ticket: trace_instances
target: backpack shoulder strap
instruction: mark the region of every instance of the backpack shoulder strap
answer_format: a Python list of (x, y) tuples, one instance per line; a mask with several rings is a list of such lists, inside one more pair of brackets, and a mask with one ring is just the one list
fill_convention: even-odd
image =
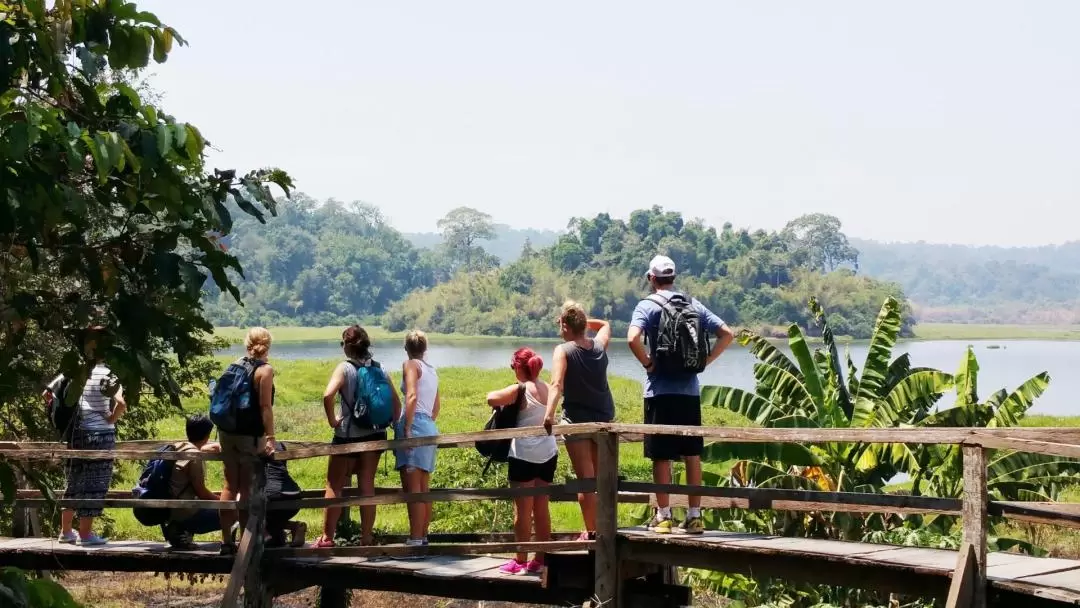
[(525, 383), (518, 383), (518, 389), (517, 398), (514, 404), (520, 409), (523, 404), (526, 394), (527, 387)]

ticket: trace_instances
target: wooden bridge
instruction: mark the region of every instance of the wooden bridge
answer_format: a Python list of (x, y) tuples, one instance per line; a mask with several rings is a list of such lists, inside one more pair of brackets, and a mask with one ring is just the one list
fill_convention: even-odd
[[(323, 587), (323, 606), (332, 607), (344, 588), (396, 591), (457, 598), (566, 605), (677, 606), (690, 604), (689, 589), (676, 583), (673, 568), (681, 566), (946, 599), (947, 606), (1080, 606), (1080, 561), (986, 552), (989, 517), (1080, 528), (1080, 504), (988, 501), (986, 450), (1004, 449), (1080, 458), (1080, 429), (979, 429), (957, 428), (905, 429), (783, 429), (688, 427), (611, 424), (581, 424), (556, 427), (556, 435), (591, 435), (599, 444), (598, 478), (540, 488), (440, 489), (411, 495), (387, 488), (365, 497), (353, 491), (338, 499), (321, 498), (322, 490), (305, 491), (295, 500), (268, 504), (260, 490), (244, 505), (252, 513), (236, 557), (218, 557), (215, 543), (195, 552), (171, 552), (161, 543), (119, 541), (100, 548), (81, 548), (39, 538), (0, 539), (0, 565), (35, 570), (82, 570), (229, 574), (223, 605), (269, 606), (274, 596), (313, 586)], [(898, 444), (960, 444), (964, 468), (962, 499), (840, 492), (700, 486), (675, 486), (623, 480), (618, 475), (618, 442), (639, 441), (644, 433), (705, 437), (727, 443), (801, 443), (868, 442)], [(406, 548), (401, 537), (380, 538), (379, 546), (269, 549), (262, 544), (267, 509), (398, 504), (410, 502), (492, 500), (547, 493), (554, 500), (575, 500), (577, 492), (597, 493), (598, 523), (596, 541), (577, 541), (576, 535), (556, 534), (552, 541), (518, 543), (509, 533), (432, 535), (432, 545)], [(696, 536), (659, 536), (640, 529), (617, 527), (618, 503), (651, 503), (655, 492), (702, 496), (704, 508), (770, 509), (794, 511), (904, 514), (937, 513), (963, 517), (963, 543), (960, 551), (838, 541), (717, 532)], [(480, 440), (535, 436), (546, 432), (539, 427), (343, 445), (296, 444), (273, 457), (286, 460), (436, 444), (441, 448), (468, 447)], [(0, 457), (15, 461), (110, 457), (141, 460), (156, 458), (221, 460), (220, 454), (156, 453), (159, 442), (124, 442), (111, 452), (75, 450), (44, 443), (0, 444)], [(145, 501), (114, 491), (101, 501), (58, 499), (61, 506), (197, 508), (237, 508), (237, 503), (191, 500)], [(504, 576), (497, 571), (509, 552), (547, 551), (549, 564), (542, 576)], [(38, 493), (20, 491), (16, 507), (33, 510), (48, 503)], [(256, 468), (256, 489), (265, 484), (260, 466)]]

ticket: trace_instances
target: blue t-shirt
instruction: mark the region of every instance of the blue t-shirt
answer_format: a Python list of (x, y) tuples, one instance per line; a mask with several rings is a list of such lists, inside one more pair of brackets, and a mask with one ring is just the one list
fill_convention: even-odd
[[(695, 396), (700, 394), (700, 387), (697, 375), (692, 373), (664, 374), (649, 371), (644, 384), (644, 396), (647, 398), (659, 395), (690, 395)], [(637, 304), (633, 313), (630, 325), (642, 329), (647, 337), (647, 347), (651, 350), (657, 339), (658, 328), (663, 308), (656, 302), (646, 298)], [(692, 304), (700, 316), (703, 330), (714, 336), (723, 324), (722, 320), (697, 300), (692, 298)], [(675, 292), (668, 290), (660, 290), (655, 293), (663, 298), (670, 298)]]

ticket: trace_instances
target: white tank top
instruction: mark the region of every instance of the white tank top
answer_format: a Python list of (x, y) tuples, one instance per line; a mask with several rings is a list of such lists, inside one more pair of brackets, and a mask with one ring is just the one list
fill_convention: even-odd
[[(555, 456), (558, 450), (556, 441), (554, 436), (545, 435), (536, 437), (516, 438), (512, 440), (509, 456), (521, 460), (532, 463), (539, 464), (546, 462)], [(525, 390), (525, 402), (518, 415), (517, 427), (543, 426), (546, 410), (546, 405), (540, 402)]]
[[(416, 413), (422, 413), (429, 417), (433, 415), (435, 400), (438, 390), (438, 376), (435, 368), (422, 359), (414, 359), (419, 363), (420, 375), (417, 384), (417, 402)], [(403, 375), (401, 383), (401, 391), (403, 398), (407, 401), (407, 392), (405, 380)], [(405, 417), (405, 408), (402, 407), (401, 418)]]

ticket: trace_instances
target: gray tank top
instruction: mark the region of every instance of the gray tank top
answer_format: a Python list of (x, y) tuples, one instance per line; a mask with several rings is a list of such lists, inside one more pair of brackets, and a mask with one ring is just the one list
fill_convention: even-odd
[(574, 422), (610, 422), (614, 417), (614, 404), (607, 377), (608, 357), (607, 351), (594, 341), (591, 349), (585, 349), (572, 342), (566, 342), (560, 346), (567, 357), (566, 375), (564, 381), (564, 412)]

